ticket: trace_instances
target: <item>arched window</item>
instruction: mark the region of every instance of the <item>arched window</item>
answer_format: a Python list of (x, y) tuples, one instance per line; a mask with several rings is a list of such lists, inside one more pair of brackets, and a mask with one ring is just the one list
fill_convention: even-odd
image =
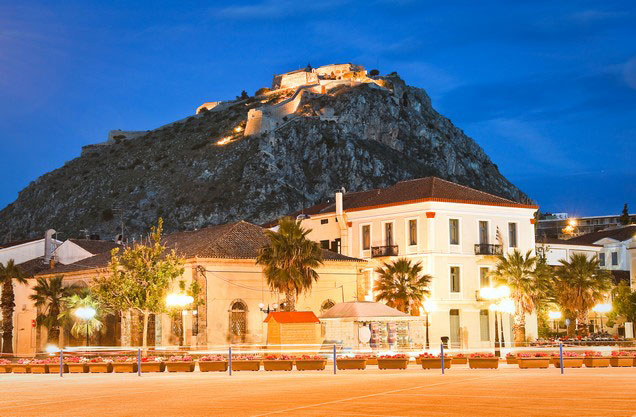
[(231, 341), (237, 341), (244, 342), (247, 334), (247, 304), (243, 300), (237, 299), (230, 304), (229, 317), (230, 331)]
[(324, 301), (321, 306), (321, 312), (324, 312), (328, 310), (334, 306), (335, 304), (334, 300), (328, 299)]

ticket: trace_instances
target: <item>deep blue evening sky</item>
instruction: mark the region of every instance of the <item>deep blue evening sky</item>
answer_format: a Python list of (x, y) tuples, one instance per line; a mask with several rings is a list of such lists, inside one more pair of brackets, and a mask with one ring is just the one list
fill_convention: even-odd
[(0, 166), (0, 207), (12, 201), (28, 182), (78, 156), (81, 146), (105, 140), (108, 129), (147, 130), (192, 114), (201, 102), (234, 98), (243, 88), (251, 93), (262, 86), (270, 86), (272, 74), (296, 69), (310, 62), (314, 66), (342, 62), (353, 62), (385, 72), (397, 71), (408, 84), (426, 89), (436, 108), (481, 144), (505, 176), (540, 203), (543, 211), (565, 211), (582, 215), (618, 213), (626, 201), (636, 213), (636, 3), (632, 1), (533, 1), (529, 2), (457, 1), (324, 1), (269, 0), (250, 3), (166, 1), (0, 1)]

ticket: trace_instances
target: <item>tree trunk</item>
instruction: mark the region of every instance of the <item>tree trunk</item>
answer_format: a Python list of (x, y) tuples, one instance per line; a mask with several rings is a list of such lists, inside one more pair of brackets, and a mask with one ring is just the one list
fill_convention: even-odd
[(284, 310), (289, 312), (291, 311), (295, 311), (295, 306), (296, 302), (295, 297), (295, 290), (291, 289), (287, 291), (286, 292), (285, 308)]
[[(59, 325), (55, 325), (48, 329), (47, 343), (51, 344), (57, 344), (59, 341), (60, 330)], [(59, 313), (59, 310), (55, 308), (51, 308), (48, 314), (52, 317), (58, 317)]]
[(577, 313), (576, 322), (577, 330), (577, 334), (578, 336), (583, 337), (587, 336), (589, 332), (588, 325), (588, 312), (583, 310), (581, 310)]
[[(513, 319), (513, 325), (514, 341), (516, 346), (523, 346), (525, 342), (525, 312), (521, 311), (519, 307), (517, 307)], [(517, 302), (517, 306), (519, 305)]]
[(150, 312), (144, 310), (143, 315), (143, 328), (142, 343), (143, 353), (145, 357), (147, 354), (147, 338), (148, 324)]
[(13, 353), (13, 348), (12, 344), (13, 340), (13, 316), (15, 304), (14, 301), (14, 290), (12, 280), (8, 283), (3, 284), (1, 300), (3, 321), (3, 336), (2, 353)]

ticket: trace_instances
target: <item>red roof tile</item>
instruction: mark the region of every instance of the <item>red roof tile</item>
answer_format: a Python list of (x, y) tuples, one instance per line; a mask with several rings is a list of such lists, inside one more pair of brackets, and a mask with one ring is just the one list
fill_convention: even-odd
[(309, 311), (302, 312), (270, 312), (266, 318), (265, 318), (264, 322), (269, 322), (270, 319), (274, 319), (277, 323), (319, 323), (319, 319), (317, 317), (313, 312)]

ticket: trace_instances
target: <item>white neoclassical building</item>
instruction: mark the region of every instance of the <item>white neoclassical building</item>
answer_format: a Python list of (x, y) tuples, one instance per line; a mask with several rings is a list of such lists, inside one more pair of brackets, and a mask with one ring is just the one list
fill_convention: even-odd
[[(442, 337), (449, 337), (451, 346), (476, 349), (492, 346), (494, 342), (494, 314), (489, 309), (490, 302), (480, 299), (479, 290), (490, 285), (488, 272), (496, 266), (496, 255), (516, 249), (524, 252), (535, 249), (534, 214), (538, 208), (533, 205), (526, 205), (434, 177), (428, 177), (398, 183), (388, 188), (359, 192), (338, 192), (333, 200), (302, 210), (303, 226), (312, 229), (309, 237), (325, 247), (347, 256), (368, 260), (363, 288), (367, 301), (375, 298), (373, 287), (376, 274), (375, 269), (386, 262), (405, 257), (422, 264), (425, 272), (433, 277), (431, 289), (432, 310), (429, 316), (429, 335), (432, 345), (437, 345)], [(526, 336), (534, 339), (537, 335), (537, 316), (527, 316)], [(511, 341), (510, 316), (503, 314), (505, 344)]]

